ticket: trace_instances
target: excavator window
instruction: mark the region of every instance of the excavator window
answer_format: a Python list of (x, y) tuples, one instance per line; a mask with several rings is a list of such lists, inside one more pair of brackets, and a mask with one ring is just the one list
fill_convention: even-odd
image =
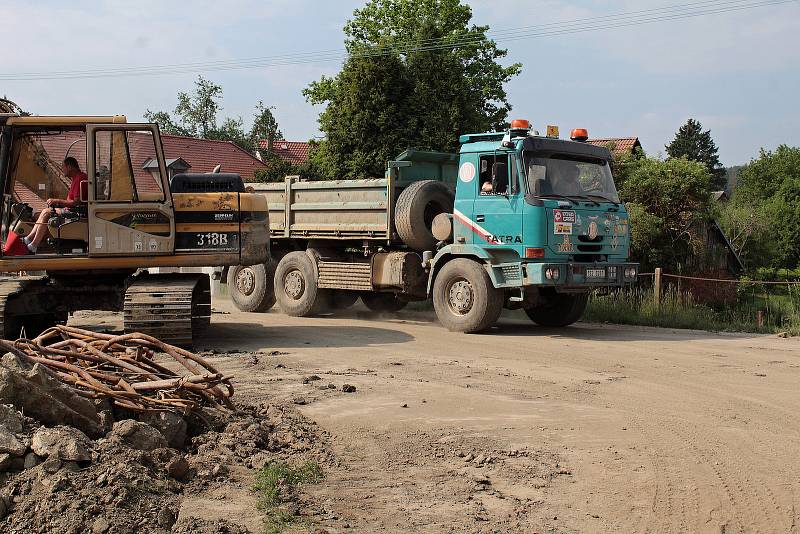
[(155, 139), (150, 131), (98, 130), (95, 136), (95, 162), (96, 168), (95, 197), (96, 201), (126, 202), (163, 202), (165, 198), (158, 169), (148, 164), (156, 159)]
[(76, 159), (81, 170), (86, 171), (86, 139), (84, 130), (50, 129), (33, 129), (16, 133), (17, 138), (13, 145), (9, 164), (10, 180), (8, 180), (6, 194), (12, 194), (14, 202), (29, 204), (35, 213), (47, 208), (46, 202), (48, 198), (66, 198), (70, 185), (70, 180), (64, 176), (62, 168), (64, 159), (69, 156)]

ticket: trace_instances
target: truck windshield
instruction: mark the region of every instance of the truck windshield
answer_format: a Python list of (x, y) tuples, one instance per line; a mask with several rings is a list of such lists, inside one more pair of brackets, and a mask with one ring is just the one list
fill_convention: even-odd
[(619, 199), (608, 162), (604, 160), (592, 159), (587, 160), (555, 155), (546, 158), (538, 157), (527, 154), (525, 158), (525, 166), (529, 192), (544, 197), (588, 198), (594, 201), (604, 201), (619, 203)]

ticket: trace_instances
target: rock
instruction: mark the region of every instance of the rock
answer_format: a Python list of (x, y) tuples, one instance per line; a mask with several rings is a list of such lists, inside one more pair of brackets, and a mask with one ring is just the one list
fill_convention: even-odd
[(777, 337), (782, 338), (786, 338), (790, 337), (789, 333), (787, 332), (781, 332), (777, 334)]
[(464, 458), (464, 461), (467, 462), (471, 462), (475, 457), (472, 453), (468, 453)]
[(22, 418), (21, 414), (11, 405), (2, 404), (0, 407), (0, 426), (4, 427), (12, 433), (16, 434), (22, 432), (23, 429)]
[(42, 458), (30, 451), (25, 457), (24, 462), (24, 469), (29, 469), (34, 467), (42, 463)]
[(7, 352), (0, 362), (0, 404), (10, 404), (27, 415), (49, 425), (61, 425), (66, 424), (77, 428), (93, 437), (100, 437), (102, 433), (95, 407), (89, 399), (82, 397), (72, 388), (63, 384), (46, 368), (38, 364), (31, 366), (13, 354)]
[(189, 463), (184, 456), (176, 456), (166, 463), (166, 470), (169, 476), (177, 480), (181, 480), (188, 474), (190, 467)]
[(60, 426), (52, 428), (43, 427), (37, 430), (32, 437), (31, 448), (39, 456), (66, 461), (86, 462), (91, 460), (91, 442), (85, 434), (76, 428), (67, 426)]
[(9, 508), (5, 500), (6, 499), (0, 499), (0, 520), (1, 520), (6, 517), (7, 513), (8, 515)]
[(27, 446), (21, 441), (9, 430), (2, 426), (0, 426), (0, 453), (7, 453), (16, 456), (22, 456), (27, 451)]
[(353, 385), (347, 384), (343, 384), (342, 388), (342, 392), (349, 393), (351, 393), (356, 392), (357, 388)]
[(172, 412), (158, 412), (145, 414), (141, 420), (159, 430), (166, 440), (170, 447), (181, 449), (186, 443), (188, 425), (185, 419), (179, 415)]
[(479, 455), (474, 459), (474, 463), (478, 465), (479, 465), (483, 464), (486, 460), (485, 456), (481, 455)]
[(157, 522), (159, 526), (166, 529), (170, 529), (174, 524), (176, 520), (175, 516), (169, 508), (163, 507), (158, 513), (157, 518)]
[(5, 453), (0, 453), (0, 473), (8, 470), (11, 468), (14, 458), (11, 454)]
[(296, 397), (291, 401), (295, 404), (298, 405), (306, 405), (307, 403), (306, 399), (305, 399), (301, 397)]
[(310, 375), (312, 376), (307, 376), (303, 378), (303, 384), (307, 384), (313, 381), (318, 381), (322, 379), (319, 376), (315, 375)]
[(54, 474), (58, 472), (63, 466), (62, 462), (57, 458), (49, 458), (42, 463), (40, 469), (43, 472), (50, 474)]
[(113, 441), (121, 442), (135, 449), (146, 451), (151, 451), (160, 448), (167, 447), (167, 442), (164, 436), (154, 427), (138, 421), (128, 419), (114, 423), (112, 430), (107, 437)]
[(104, 534), (109, 530), (111, 526), (109, 522), (105, 518), (101, 517), (95, 520), (92, 525), (92, 530), (93, 534)]

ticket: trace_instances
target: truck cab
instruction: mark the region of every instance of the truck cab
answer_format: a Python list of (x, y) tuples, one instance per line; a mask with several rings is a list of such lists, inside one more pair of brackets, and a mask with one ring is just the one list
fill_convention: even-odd
[[(532, 135), (527, 121), (514, 121), (509, 132), (463, 135), (461, 140), (452, 223), (452, 242), (439, 249), (431, 262), (429, 285), (438, 314), (452, 330), (470, 330), (496, 321), (497, 304), (479, 302), (484, 298), (501, 302), (506, 308), (524, 308), (532, 320), (546, 326), (566, 326), (581, 317), (591, 290), (621, 287), (636, 282), (638, 265), (629, 262), (630, 228), (627, 212), (616, 191), (611, 169), (611, 155), (608, 149), (588, 144), (586, 130), (574, 130), (571, 140)], [(442, 277), (457, 268), (447, 266), (456, 259), (478, 262), (492, 286), (483, 289), (481, 279), (469, 280), (461, 273)], [(471, 322), (468, 316), (481, 308), (488, 308)]]

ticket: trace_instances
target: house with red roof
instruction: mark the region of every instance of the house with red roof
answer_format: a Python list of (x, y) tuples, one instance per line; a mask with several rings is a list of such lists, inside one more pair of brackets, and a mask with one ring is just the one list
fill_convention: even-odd
[(310, 149), (310, 143), (306, 142), (279, 140), (263, 140), (259, 141), (259, 149), (268, 153), (271, 153), (278, 157), (282, 160), (294, 165), (302, 164), (308, 160)]
[(643, 148), (638, 138), (639, 137), (626, 137), (622, 138), (606, 138), (590, 139), (585, 142), (594, 145), (608, 148), (616, 158), (622, 155), (632, 155), (636, 153), (637, 149)]

